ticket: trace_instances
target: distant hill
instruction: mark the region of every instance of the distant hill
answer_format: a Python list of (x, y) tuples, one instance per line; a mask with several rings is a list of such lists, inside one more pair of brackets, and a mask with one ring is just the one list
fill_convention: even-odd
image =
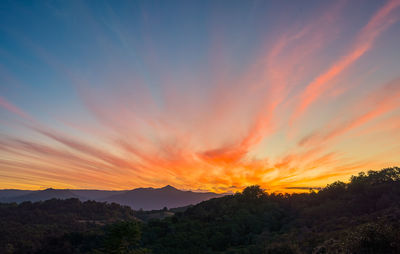
[(70, 191), (80, 197), (81, 200), (94, 200), (99, 201), (104, 199), (110, 196), (127, 192), (127, 190), (119, 191), (98, 190), (76, 190), (72, 189)]
[(9, 199), (11, 199), (20, 196), (25, 195), (29, 193), (31, 193), (34, 191), (27, 190), (9, 189), (2, 189), (4, 190), (0, 190), (0, 202), (3, 202)]
[(34, 191), (24, 195), (14, 197), (10, 199), (11, 201), (19, 203), (19, 202), (28, 201), (35, 202), (39, 201), (43, 201), (55, 198), (59, 199), (78, 198), (82, 198), (75, 194), (71, 191), (70, 190), (58, 189), (54, 189), (50, 188), (45, 190), (39, 191)]
[(162, 188), (139, 188), (131, 190), (119, 191), (91, 190), (56, 189), (49, 188), (49, 189), (38, 191), (16, 190), (0, 190), (0, 202), (7, 203), (15, 202), (20, 203), (26, 201), (34, 202), (47, 200), (55, 198), (60, 199), (76, 198), (82, 201), (93, 200), (103, 202), (115, 203), (129, 206), (134, 209), (155, 210), (161, 209), (165, 207), (173, 208), (191, 205), (213, 198), (223, 196), (223, 195), (210, 192), (206, 193), (200, 193), (189, 191), (182, 191), (168, 185)]
[(169, 185), (161, 188), (140, 188), (129, 191), (106, 198), (104, 201), (110, 202), (114, 202), (123, 205), (127, 205), (136, 210), (140, 209), (147, 210), (153, 210), (162, 209), (163, 207), (172, 208), (186, 206), (193, 204), (196, 204), (209, 199), (218, 197), (222, 197), (223, 195), (210, 192), (204, 193), (200, 193), (189, 191), (182, 191), (175, 188)]

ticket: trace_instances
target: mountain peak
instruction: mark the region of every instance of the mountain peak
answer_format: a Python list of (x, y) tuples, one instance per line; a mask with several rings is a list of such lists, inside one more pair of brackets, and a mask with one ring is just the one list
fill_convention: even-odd
[(161, 188), (159, 189), (166, 190), (178, 190), (176, 188), (170, 185), (167, 185)]

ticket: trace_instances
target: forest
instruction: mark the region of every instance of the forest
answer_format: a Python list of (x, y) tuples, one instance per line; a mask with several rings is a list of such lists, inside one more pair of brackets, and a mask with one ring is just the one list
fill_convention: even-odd
[(247, 187), (242, 192), (218, 198), (214, 198), (186, 208), (155, 211), (135, 211), (126, 206), (92, 201), (81, 202), (77, 199), (60, 200), (56, 199), (38, 202), (8, 203), (0, 204), (0, 253), (41, 253), (45, 254), (78, 253), (142, 254), (146, 253), (161, 254), (253, 254), (264, 253), (268, 254), (335, 253), (388, 253), (400, 253), (400, 167), (393, 167), (375, 171), (363, 172), (351, 177), (348, 182), (335, 182), (316, 192), (296, 194), (267, 193), (257, 185)]

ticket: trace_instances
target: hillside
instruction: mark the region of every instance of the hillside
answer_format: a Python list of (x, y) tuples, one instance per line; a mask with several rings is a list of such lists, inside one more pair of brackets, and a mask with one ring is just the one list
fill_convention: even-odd
[[(19, 205), (13, 204), (4, 204), (0, 206), (1, 225), (0, 240), (0, 253), (114, 253), (193, 254), (223, 254), (257, 254), (261, 253), (276, 254), (282, 253), (293, 254), (311, 253), (315, 254), (330, 253), (376, 253), (389, 254), (400, 253), (400, 168), (395, 167), (353, 176), (348, 183), (335, 182), (327, 186), (320, 191), (301, 194), (268, 194), (257, 186), (247, 187), (242, 193), (211, 199), (189, 207), (181, 212), (174, 210), (157, 211), (161, 219), (152, 219), (151, 213), (134, 212), (130, 208), (91, 201), (83, 203), (76, 199), (57, 200), (35, 203), (25, 202)], [(146, 217), (147, 222), (138, 222), (137, 217)]]
[[(77, 199), (73, 199), (61, 200), (54, 199), (46, 201), (32, 203), (30, 202), (24, 202), (20, 204), (0, 204), (0, 253), (73, 253), (78, 251), (82, 246), (82, 250), (85, 254), (87, 250), (92, 249), (101, 244), (104, 233), (107, 226), (122, 220), (125, 221), (136, 220), (134, 213), (129, 207), (125, 207), (115, 204), (108, 204), (91, 201), (81, 202)], [(73, 241), (74, 251), (68, 248), (67, 240), (64, 242), (59, 240), (64, 238)], [(86, 241), (84, 245), (79, 241)]]
[(400, 168), (396, 167), (360, 174), (351, 178), (349, 183), (337, 182), (330, 184), (317, 193), (296, 194), (288, 195), (266, 193), (257, 186), (248, 187), (241, 193), (203, 202), (188, 209), (184, 212), (162, 221), (153, 221), (148, 223), (144, 229), (143, 238), (143, 243), (156, 253), (271, 253), (400, 253)]

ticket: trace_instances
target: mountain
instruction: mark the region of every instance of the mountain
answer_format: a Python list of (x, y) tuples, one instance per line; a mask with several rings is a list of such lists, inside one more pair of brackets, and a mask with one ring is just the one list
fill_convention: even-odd
[(191, 205), (213, 198), (223, 196), (223, 195), (210, 192), (206, 193), (200, 193), (189, 191), (181, 191), (169, 185), (162, 188), (139, 188), (131, 190), (117, 191), (95, 190), (54, 189), (50, 188), (45, 190), (38, 191), (16, 190), (0, 190), (0, 202), (7, 203), (15, 202), (20, 203), (26, 201), (34, 202), (47, 200), (55, 198), (60, 199), (77, 198), (82, 201), (92, 200), (96, 201), (112, 203), (113, 202), (118, 204), (130, 206), (133, 209), (155, 210), (165, 208), (163, 207), (173, 208)]
[(85, 200), (102, 200), (110, 196), (127, 192), (127, 190), (120, 191), (96, 190), (84, 190), (86, 189), (81, 190), (77, 190), (71, 189), (73, 190), (69, 190), (76, 195), (81, 197), (80, 199), (84, 201)]
[(92, 200), (101, 200), (113, 195), (126, 192), (127, 191), (119, 191), (97, 190), (84, 190), (76, 189), (78, 190), (70, 189), (56, 189), (48, 188), (50, 189), (36, 191), (28, 190), (8, 189), (0, 190), (0, 202), (6, 203), (9, 202), (15, 202), (19, 203), (25, 201), (30, 201), (34, 202), (37, 201), (50, 199), (55, 198), (59, 199), (76, 198), (80, 199), (81, 201)]
[(200, 193), (189, 191), (182, 191), (175, 188), (169, 185), (161, 188), (139, 188), (109, 197), (103, 200), (109, 202), (114, 202), (123, 205), (127, 205), (136, 210), (140, 209), (147, 210), (156, 210), (161, 209), (165, 207), (170, 208), (180, 207), (189, 205), (196, 204), (209, 199), (223, 196), (222, 194), (218, 194), (210, 192), (204, 193)]
[(59, 199), (63, 199), (74, 198), (83, 199), (71, 191), (66, 189), (56, 189), (48, 188), (48, 189), (40, 191), (34, 191), (27, 194), (11, 198), (12, 201), (17, 203), (25, 201), (29, 201), (34, 202), (39, 201), (43, 201), (55, 198)]
[(33, 192), (34, 191), (27, 190), (9, 189), (2, 189), (4, 190), (0, 190), (0, 202), (8, 202), (6, 201), (16, 197), (28, 194), (29, 193)]

